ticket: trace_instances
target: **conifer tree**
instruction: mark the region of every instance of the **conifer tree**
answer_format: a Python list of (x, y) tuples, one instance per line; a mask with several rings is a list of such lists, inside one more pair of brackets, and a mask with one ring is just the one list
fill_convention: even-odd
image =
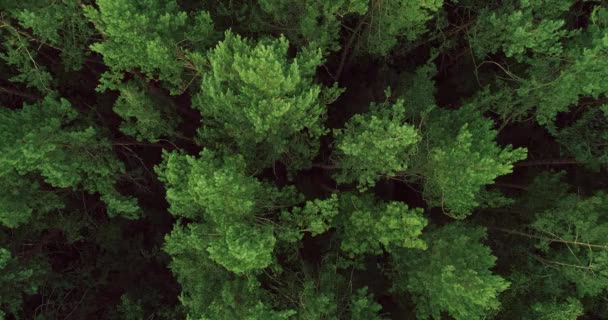
[(409, 291), (416, 304), (416, 312), (419, 318), (423, 319), (427, 318), (440, 319), (443, 310), (455, 319), (481, 319), (492, 314), (500, 307), (498, 295), (509, 287), (509, 282), (502, 278), (491, 273), (489, 269), (494, 266), (496, 259), (489, 248), (480, 243), (486, 236), (485, 230), (477, 227), (471, 227), (457, 223), (453, 223), (426, 234), (424, 238), (428, 243), (428, 249), (424, 251), (405, 251), (394, 256), (394, 291)]
[(458, 319), (608, 319), (607, 165), (608, 83), (608, 7), (605, 0), (457, 0), (228, 0), (0, 0), (0, 319), (273, 319), (277, 320)]
[(409, 159), (417, 150), (416, 145), (420, 140), (420, 136), (416, 128), (406, 122), (404, 102), (400, 100), (391, 106), (387, 104), (372, 104), (369, 112), (364, 115), (355, 115), (347, 122), (344, 129), (338, 129), (333, 132), (336, 137), (334, 161), (338, 163), (339, 171), (335, 177), (337, 182), (342, 183), (357, 182), (361, 188), (372, 187), (381, 177), (394, 176), (407, 170)]
[[(0, 176), (3, 180), (10, 177), (24, 176), (25, 181), (18, 184), (36, 193), (44, 193), (36, 183), (28, 181), (27, 175), (39, 175), (45, 182), (54, 187), (78, 189), (93, 193), (98, 193), (106, 204), (110, 216), (121, 215), (134, 219), (138, 214), (139, 208), (135, 199), (119, 194), (114, 185), (118, 177), (124, 170), (123, 165), (113, 155), (111, 144), (92, 126), (87, 126), (82, 122), (77, 121), (78, 114), (67, 100), (47, 96), (43, 101), (29, 105), (25, 105), (19, 110), (0, 109), (0, 132), (6, 138), (0, 145)], [(36, 207), (35, 203), (27, 203), (35, 207), (23, 208), (23, 203), (10, 213), (12, 224), (24, 219), (17, 214), (26, 214)], [(46, 204), (55, 207), (54, 201)]]
[(271, 166), (274, 161), (281, 160), (291, 168), (296, 169), (307, 167), (318, 151), (320, 136), (326, 132), (323, 122), (326, 114), (326, 105), (334, 99), (340, 91), (333, 88), (325, 89), (313, 82), (313, 76), (318, 65), (322, 63), (320, 51), (303, 49), (293, 60), (287, 57), (289, 43), (285, 38), (262, 40), (258, 43), (227, 32), (224, 39), (209, 53), (208, 62), (212, 69), (202, 75), (201, 92), (194, 97), (193, 106), (201, 112), (203, 119), (199, 134), (200, 139), (204, 144), (228, 152), (239, 152), (254, 168), (263, 168)]
[(182, 75), (184, 71), (184, 65), (178, 61), (183, 60), (185, 47), (182, 43), (191, 42), (193, 48), (205, 48), (213, 40), (213, 27), (211, 19), (208, 13), (200, 12), (190, 18), (186, 12), (180, 11), (176, 1), (172, 0), (153, 1), (149, 0), (123, 1), (105, 0), (96, 1), (97, 8), (90, 6), (85, 7), (86, 16), (104, 36), (104, 41), (93, 44), (90, 49), (103, 55), (104, 62), (111, 70), (103, 74), (99, 89), (114, 89), (122, 81), (124, 72), (139, 72), (148, 79), (161, 80), (176, 93), (184, 90)]

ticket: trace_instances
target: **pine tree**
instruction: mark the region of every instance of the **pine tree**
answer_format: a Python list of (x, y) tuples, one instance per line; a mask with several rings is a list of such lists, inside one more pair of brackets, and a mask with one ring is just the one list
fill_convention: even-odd
[(170, 204), (170, 211), (175, 215), (192, 219), (198, 222), (192, 230), (197, 230), (191, 235), (199, 238), (198, 249), (208, 252), (209, 258), (233, 272), (240, 274), (263, 269), (272, 263), (274, 246), (276, 241), (272, 224), (266, 223), (274, 208), (289, 205), (298, 200), (297, 195), (293, 189), (281, 190), (261, 182), (247, 173), (247, 164), (241, 156), (233, 156), (221, 157), (209, 150), (205, 150), (196, 158), (176, 153), (165, 153), (164, 164), (156, 169), (167, 188), (167, 199)]
[[(37, 193), (43, 193), (39, 186), (28, 179), (27, 175), (39, 175), (45, 182), (54, 187), (79, 189), (92, 193), (98, 193), (106, 204), (109, 216), (121, 215), (128, 218), (135, 218), (138, 214), (139, 208), (135, 199), (120, 194), (114, 186), (119, 176), (125, 169), (121, 162), (113, 156), (112, 145), (92, 126), (85, 126), (83, 122), (76, 121), (79, 115), (67, 100), (47, 96), (43, 101), (29, 105), (25, 105), (19, 110), (0, 109), (0, 132), (5, 138), (0, 145), (0, 176), (3, 180), (11, 177), (24, 176), (25, 181), (16, 183), (35, 193), (23, 197), (30, 197)], [(24, 202), (14, 212), (9, 213), (14, 221), (8, 224), (25, 219), (17, 214), (29, 214), (33, 207), (23, 208)], [(51, 207), (57, 207), (56, 200), (47, 204)]]
[(60, 68), (64, 71), (77, 71), (82, 69), (86, 58), (89, 53), (84, 47), (88, 45), (94, 31), (89, 24), (80, 5), (74, 1), (58, 1), (45, 0), (41, 1), (8, 1), (0, 3), (4, 13), (0, 18), (0, 34), (2, 42), (2, 49), (0, 53), (0, 59), (17, 70), (17, 74), (11, 75), (10, 80), (35, 88), (43, 92), (51, 91), (54, 85), (50, 67), (56, 67), (43, 63), (38, 55), (45, 52), (40, 49), (45, 48), (58, 51), (61, 64)]
[(480, 243), (486, 236), (485, 230), (478, 227), (472, 227), (457, 223), (453, 223), (428, 233), (423, 238), (428, 242), (428, 249), (424, 251), (407, 251), (394, 255), (393, 271), (395, 279), (393, 291), (402, 292), (406, 291), (412, 294), (412, 298), (416, 304), (416, 313), (419, 319), (441, 319), (441, 314), (444, 310), (455, 319), (481, 319), (490, 315), (501, 307), (497, 296), (509, 287), (509, 282), (499, 276), (495, 275), (489, 270), (494, 266), (496, 259), (489, 248)]
[(318, 152), (320, 136), (326, 132), (323, 122), (326, 114), (326, 104), (332, 101), (339, 92), (336, 88), (324, 89), (312, 81), (317, 66), (322, 63), (320, 50), (303, 50), (293, 59), (288, 59), (287, 54), (289, 43), (285, 38), (270, 40), (263, 40), (257, 43), (234, 34), (227, 32), (224, 39), (209, 53), (208, 62), (212, 69), (202, 75), (201, 91), (193, 100), (194, 107), (200, 111), (203, 117), (202, 126), (199, 130), (199, 137), (204, 144), (228, 152), (237, 152), (244, 156), (247, 162), (258, 168), (270, 167), (274, 161), (281, 160), (291, 168), (296, 169), (307, 167)]
[(124, 121), (121, 125), (120, 130), (127, 135), (133, 136), (139, 141), (147, 140), (153, 142), (157, 141), (161, 137), (175, 135), (180, 120), (172, 105), (168, 105), (160, 99), (155, 97), (139, 84), (135, 81), (131, 81), (118, 87), (120, 94), (113, 107), (113, 111), (120, 116)]
[(368, 8), (369, 26), (365, 31), (363, 41), (367, 52), (373, 55), (382, 56), (388, 54), (399, 42), (412, 42), (422, 35), (427, 31), (426, 22), (432, 19), (434, 14), (442, 8), (443, 0), (414, 1), (410, 0), (382, 1), (371, 0), (369, 10)]
[(96, 2), (98, 9), (91, 6), (85, 7), (86, 16), (104, 36), (104, 41), (93, 44), (90, 49), (103, 55), (104, 63), (111, 69), (102, 76), (99, 90), (114, 89), (120, 82), (126, 72), (134, 73), (139, 72), (148, 79), (160, 80), (175, 93), (182, 92), (187, 84), (182, 78), (185, 66), (181, 63), (184, 59), (186, 47), (184, 43), (192, 43), (192, 49), (204, 48), (213, 42), (213, 26), (209, 14), (201, 11), (197, 15), (189, 17), (187, 13), (180, 10), (175, 0), (146, 0), (126, 1), (100, 0)]
[(408, 167), (409, 158), (417, 151), (416, 145), (420, 140), (420, 136), (416, 128), (406, 122), (404, 102), (400, 100), (393, 105), (383, 104), (372, 104), (369, 112), (363, 115), (355, 115), (347, 122), (344, 129), (338, 129), (334, 130), (335, 140), (335, 161), (339, 167), (339, 171), (335, 176), (336, 182), (341, 183), (357, 182), (360, 188), (372, 187), (380, 178), (395, 176), (405, 171)]
[(493, 121), (482, 116), (471, 104), (454, 111), (435, 109), (429, 115), (427, 121), (428, 130), (423, 134), (427, 141), (422, 140), (421, 145), (429, 146), (421, 155), (427, 159), (418, 158), (413, 162), (418, 164), (417, 168), (412, 168), (412, 172), (418, 173), (424, 177), (424, 186), (423, 195), (432, 206), (441, 207), (445, 213), (455, 218), (463, 218), (469, 215), (475, 207), (479, 206), (479, 195), (484, 185), (491, 184), (497, 177), (511, 172), (513, 163), (526, 158), (526, 151), (523, 147), (514, 149), (510, 146), (502, 147), (495, 142), (497, 131), (492, 129)]
[(300, 46), (311, 46), (320, 48), (323, 52), (339, 50), (340, 46), (339, 38), (340, 34), (341, 20), (350, 15), (362, 15), (366, 13), (368, 6), (368, 1), (362, 0), (340, 0), (331, 2), (316, 0), (297, 1), (271, 0), (257, 0), (261, 9), (272, 17), (274, 23), (279, 25), (282, 32), (286, 33), (290, 41)]

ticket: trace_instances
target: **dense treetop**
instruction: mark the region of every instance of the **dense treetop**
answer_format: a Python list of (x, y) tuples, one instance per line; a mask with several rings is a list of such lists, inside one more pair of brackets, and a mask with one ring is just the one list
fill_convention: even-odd
[(0, 315), (0, 319), (182, 319), (201, 320), (540, 319), (608, 319), (608, 2), (599, 0), (230, 0), (0, 0)]

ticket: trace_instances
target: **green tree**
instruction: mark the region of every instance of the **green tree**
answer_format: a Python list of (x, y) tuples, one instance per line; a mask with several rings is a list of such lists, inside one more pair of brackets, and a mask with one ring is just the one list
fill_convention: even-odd
[(353, 116), (346, 124), (344, 129), (334, 129), (335, 141), (335, 149), (334, 160), (340, 168), (335, 177), (336, 181), (340, 183), (357, 182), (361, 190), (372, 186), (383, 177), (395, 176), (407, 169), (411, 155), (417, 151), (416, 145), (420, 140), (420, 136), (416, 128), (406, 122), (404, 101), (400, 100), (393, 104), (372, 104), (369, 113)]
[(114, 105), (113, 110), (124, 120), (120, 128), (123, 133), (133, 136), (139, 141), (147, 140), (153, 142), (164, 136), (170, 136), (175, 135), (180, 120), (175, 111), (173, 105), (167, 105), (167, 101), (163, 101), (158, 97), (154, 96), (139, 83), (131, 81), (118, 87), (120, 94)]
[(341, 226), (342, 232), (341, 249), (352, 257), (364, 254), (382, 254), (382, 248), (390, 252), (397, 248), (411, 248), (426, 249), (426, 243), (420, 237), (422, 230), (428, 223), (423, 214), (423, 209), (411, 209), (405, 204), (398, 202), (381, 203), (369, 195), (358, 196), (345, 194), (341, 200)]
[(608, 105), (604, 105), (598, 108), (592, 108), (585, 111), (581, 118), (568, 127), (564, 128), (557, 133), (557, 139), (560, 144), (564, 146), (567, 152), (581, 162), (596, 170), (608, 164), (608, 142)]
[(326, 131), (323, 123), (326, 115), (326, 104), (332, 101), (340, 91), (334, 88), (323, 89), (313, 81), (313, 76), (318, 65), (322, 63), (320, 50), (303, 50), (293, 59), (287, 59), (288, 43), (285, 38), (263, 40), (257, 43), (234, 34), (227, 32), (224, 39), (208, 54), (208, 63), (212, 69), (202, 74), (201, 92), (194, 97), (193, 106), (200, 111), (203, 117), (203, 125), (199, 130), (200, 140), (205, 144), (227, 152), (239, 152), (255, 169), (271, 166), (274, 161), (281, 160), (291, 168), (297, 169), (309, 166), (310, 160), (316, 156), (319, 148), (319, 139)]
[(114, 89), (120, 82), (125, 72), (135, 73), (139, 72), (149, 80), (160, 80), (176, 93), (182, 92), (187, 84), (183, 79), (182, 75), (185, 67), (183, 62), (187, 43), (191, 44), (192, 49), (205, 48), (213, 43), (214, 38), (212, 21), (208, 13), (200, 12), (192, 16), (180, 10), (175, 0), (142, 0), (130, 1), (96, 0), (97, 8), (90, 6), (85, 7), (86, 16), (104, 36), (104, 41), (93, 44), (90, 49), (103, 55), (104, 63), (111, 69), (104, 74), (100, 83), (99, 89)]
[(494, 265), (496, 260), (489, 248), (480, 242), (486, 238), (486, 233), (483, 228), (467, 226), (459, 223), (453, 223), (427, 233), (423, 238), (428, 244), (428, 249), (424, 251), (404, 251), (393, 256), (394, 290), (398, 292), (408, 291), (416, 304), (416, 313), (419, 319), (441, 319), (441, 312), (445, 311), (455, 319), (481, 319), (490, 315), (501, 307), (497, 296), (509, 287), (509, 282), (499, 276), (493, 274), (490, 270)]
[(222, 157), (206, 149), (196, 158), (174, 152), (165, 154), (163, 164), (156, 169), (167, 188), (167, 199), (170, 204), (170, 211), (175, 215), (188, 218), (198, 222), (192, 235), (199, 238), (200, 243), (197, 247), (208, 252), (209, 258), (233, 272), (240, 274), (265, 268), (272, 263), (275, 240), (273, 225), (268, 223), (273, 214), (278, 214), (276, 208), (292, 205), (299, 198), (293, 189), (287, 188), (281, 190), (261, 182), (247, 173), (247, 162), (239, 155)]
[(538, 257), (539, 263), (559, 269), (559, 274), (565, 280), (575, 284), (578, 296), (596, 296), (608, 289), (608, 243), (605, 236), (608, 229), (608, 225), (605, 221), (605, 209), (608, 205), (608, 196), (604, 193), (600, 192), (595, 195), (582, 200), (578, 195), (570, 194), (556, 201), (554, 207), (546, 211), (537, 213), (535, 220), (530, 226), (539, 236), (540, 240), (537, 246), (544, 254)]
[(493, 85), (496, 89), (485, 100), (481, 108), (498, 113), (504, 121), (523, 120), (533, 112), (538, 122), (553, 131), (555, 130), (554, 121), (559, 112), (568, 112), (571, 106), (579, 105), (583, 97), (596, 100), (605, 95), (608, 89), (600, 78), (608, 69), (606, 54), (606, 28), (608, 24), (608, 11), (600, 5), (592, 5), (589, 25), (584, 28), (578, 28), (567, 25), (568, 20), (578, 19), (567, 14), (576, 14), (577, 10), (569, 10), (576, 2), (569, 0), (560, 0), (550, 5), (545, 1), (525, 1), (513, 0), (492, 13), (487, 9), (480, 12), (471, 40), (472, 49), (480, 59), (484, 59), (490, 54), (501, 52), (508, 58), (514, 59), (514, 65), (507, 67), (490, 59), (483, 62), (497, 66), (507, 76), (500, 76), (510, 81), (498, 80)]
[(323, 52), (330, 51), (337, 51), (340, 47), (340, 37), (341, 21), (346, 16), (354, 14), (362, 15), (366, 13), (368, 5), (368, 0), (340, 0), (331, 2), (316, 0), (297, 1), (269, 0), (258, 0), (259, 5), (263, 11), (269, 14), (273, 19), (275, 23), (279, 25), (282, 32), (286, 32), (290, 41), (301, 46), (312, 46), (320, 48)]
[(4, 319), (8, 315), (12, 315), (18, 317), (22, 314), (22, 294), (34, 294), (42, 284), (45, 270), (47, 266), (40, 262), (37, 264), (28, 265), (20, 261), (16, 258), (12, 256), (11, 252), (4, 248), (0, 247), (0, 286), (0, 319)]
[(479, 195), (483, 186), (492, 183), (496, 177), (512, 172), (513, 163), (526, 158), (526, 149), (522, 148), (513, 149), (511, 146), (501, 147), (495, 141), (497, 134), (496, 130), (492, 129), (493, 121), (484, 117), (471, 105), (467, 105), (457, 110), (452, 111), (437, 109), (431, 112), (426, 120), (428, 129), (424, 133), (425, 140), (420, 143), (429, 147), (420, 155), (426, 159), (417, 158), (414, 162), (418, 165), (411, 172), (423, 176), (424, 184), (423, 195), (432, 206), (441, 207), (445, 213), (455, 218), (463, 218), (471, 214), (472, 210), (479, 205)]
[(22, 83), (29, 87), (33, 87), (44, 92), (51, 91), (54, 85), (50, 67), (55, 67), (42, 62), (38, 55), (45, 52), (40, 48), (48, 48), (59, 51), (60, 65), (58, 69), (65, 71), (76, 71), (81, 70), (89, 53), (84, 47), (89, 44), (94, 31), (90, 26), (79, 3), (75, 1), (33, 1), (29, 0), (16, 2), (12, 1), (4, 1), (0, 2), (3, 13), (0, 17), (0, 39), (2, 43), (2, 51), (0, 51), (0, 59), (16, 69), (17, 73), (9, 77), (11, 81)]
[(366, 51), (373, 55), (382, 56), (388, 54), (400, 41), (411, 42), (415, 40), (427, 31), (426, 22), (432, 19), (434, 14), (438, 12), (443, 5), (443, 0), (427, 0), (423, 1), (407, 0), (385, 1), (371, 0), (368, 12), (369, 27), (365, 29), (364, 37), (361, 41), (365, 44)]
[(181, 302), (187, 308), (189, 319), (277, 319), (286, 319), (294, 313), (290, 311), (274, 311), (268, 294), (259, 287), (260, 283), (253, 277), (233, 274), (220, 265), (213, 261), (205, 246), (207, 235), (201, 233), (207, 230), (200, 224), (191, 224), (185, 228), (176, 226), (166, 240), (165, 251), (172, 256), (171, 268), (182, 286)]
[[(16, 173), (21, 176), (37, 174), (53, 187), (78, 189), (93, 193), (98, 193), (106, 204), (109, 216), (122, 215), (129, 218), (137, 217), (139, 210), (136, 199), (119, 194), (114, 185), (125, 167), (114, 155), (110, 142), (94, 127), (78, 121), (78, 113), (67, 100), (47, 96), (43, 101), (29, 105), (25, 105), (19, 110), (0, 109), (0, 133), (7, 138), (0, 143), (0, 178), (5, 179)], [(37, 187), (27, 181), (20, 183), (30, 189)], [(21, 214), (31, 209), (20, 209)], [(36, 188), (30, 191), (41, 193)], [(24, 218), (14, 216), (17, 221)]]

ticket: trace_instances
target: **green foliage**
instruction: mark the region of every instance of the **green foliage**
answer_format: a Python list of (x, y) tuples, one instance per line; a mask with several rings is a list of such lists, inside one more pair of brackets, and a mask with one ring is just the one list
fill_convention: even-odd
[(61, 1), (43, 0), (41, 1), (21, 1), (10, 4), (0, 4), (6, 11), (0, 18), (0, 31), (3, 52), (0, 52), (0, 59), (17, 69), (18, 74), (9, 77), (11, 81), (22, 83), (28, 87), (32, 87), (44, 92), (50, 90), (54, 84), (49, 68), (42, 64), (38, 55), (43, 47), (59, 51), (61, 60), (61, 67), (66, 71), (80, 71), (84, 63), (85, 57), (89, 54), (84, 48), (93, 34), (93, 30), (84, 16), (83, 11), (78, 2), (65, 0)]
[(288, 1), (282, 0), (258, 0), (261, 9), (272, 17), (275, 23), (281, 26), (282, 32), (286, 32), (290, 41), (300, 46), (310, 46), (317, 47), (324, 51), (337, 51), (340, 47), (339, 40), (339, 36), (341, 24), (341, 18), (351, 14), (357, 14), (362, 15), (366, 13), (368, 5), (368, 0), (340, 0), (331, 2), (320, 0), (292, 0)]
[(233, 156), (221, 157), (206, 149), (197, 158), (177, 153), (164, 153), (164, 163), (156, 169), (160, 177), (167, 187), (167, 199), (170, 204), (170, 211), (175, 215), (197, 220), (205, 223), (198, 224), (192, 236), (200, 238), (198, 247), (203, 246), (213, 261), (236, 273), (242, 273), (266, 268), (272, 261), (272, 254), (276, 240), (271, 225), (264, 223), (265, 217), (276, 208), (293, 203), (298, 198), (293, 189), (280, 190), (262, 183), (255, 178), (247, 174), (247, 164), (241, 156)]
[(428, 233), (423, 237), (428, 244), (428, 249), (424, 251), (405, 251), (394, 256), (394, 271), (395, 275), (394, 290), (410, 292), (416, 305), (416, 312), (419, 319), (441, 319), (441, 312), (445, 311), (455, 319), (482, 319), (490, 315), (501, 306), (497, 296), (509, 287), (509, 282), (494, 274), (489, 270), (495, 265), (496, 258), (491, 254), (491, 250), (480, 242), (487, 237), (484, 228), (472, 227), (457, 223), (453, 223)]
[(304, 232), (309, 232), (313, 237), (324, 233), (330, 229), (334, 224), (334, 219), (339, 213), (339, 201), (336, 194), (332, 194), (330, 198), (322, 200), (318, 199), (307, 201), (303, 207), (296, 207), (290, 211), (283, 211), (281, 214), (281, 222), (291, 227), (284, 230), (280, 237), (287, 241), (294, 242), (302, 239)]
[(606, 47), (608, 43), (605, 36), (608, 25), (608, 10), (599, 6), (592, 7), (589, 26), (571, 31), (567, 26), (565, 14), (575, 2), (570, 0), (561, 0), (550, 5), (543, 1), (512, 1), (497, 12), (482, 11), (471, 40), (472, 47), (480, 59), (501, 50), (507, 57), (513, 57), (518, 64), (511, 67), (506, 67), (491, 60), (485, 61), (499, 67), (511, 81), (508, 85), (502, 80), (496, 81), (496, 93), (491, 93), (484, 100), (493, 100), (490, 110), (499, 114), (506, 120), (523, 119), (535, 108), (535, 115), (538, 122), (554, 132), (554, 120), (559, 113), (568, 111), (571, 106), (578, 104), (583, 97), (599, 99), (608, 92), (608, 88), (601, 79), (608, 69)]
[(545, 320), (575, 320), (583, 315), (583, 307), (580, 301), (571, 298), (561, 303), (556, 302), (550, 303), (537, 303), (533, 305), (534, 315), (534, 319)]
[(104, 37), (104, 41), (93, 44), (90, 49), (103, 55), (104, 62), (110, 69), (109, 74), (105, 74), (99, 86), (99, 90), (112, 89), (116, 86), (106, 79), (122, 78), (122, 72), (140, 72), (148, 78), (163, 81), (176, 93), (183, 91), (186, 84), (182, 82), (183, 64), (178, 61), (185, 55), (181, 51), (184, 46), (183, 42), (192, 42), (195, 48), (204, 48), (211, 44), (214, 37), (212, 21), (208, 13), (200, 12), (195, 16), (189, 17), (186, 12), (180, 11), (175, 0), (144, 0), (128, 1), (96, 0), (98, 9), (91, 6), (85, 7), (86, 15)]
[[(480, 18), (476, 23), (472, 46), (479, 57), (483, 57), (487, 54), (493, 54), (500, 50), (504, 52), (507, 57), (513, 57), (520, 62), (528, 59), (526, 53), (542, 54), (550, 56), (560, 55), (563, 51), (561, 40), (573, 34), (564, 29), (565, 21), (558, 18), (572, 6), (572, 0), (552, 1), (550, 6), (544, 1), (506, 1), (511, 3), (495, 13), (485, 9), (479, 14)], [(551, 7), (549, 11), (547, 7)]]
[(121, 304), (119, 308), (119, 312), (121, 315), (122, 319), (129, 320), (138, 320), (144, 318), (144, 314), (141, 305), (136, 302), (132, 301), (128, 296), (124, 295), (121, 298)]
[(153, 96), (135, 82), (132, 81), (119, 86), (120, 95), (116, 101), (113, 109), (124, 121), (121, 125), (120, 130), (124, 133), (135, 137), (139, 141), (157, 141), (160, 137), (173, 135), (180, 120), (170, 105), (163, 104), (163, 101)]
[(597, 296), (608, 288), (608, 242), (605, 236), (608, 231), (608, 225), (605, 210), (608, 206), (608, 196), (601, 192), (586, 199), (580, 199), (578, 195), (571, 194), (556, 201), (554, 207), (546, 211), (538, 213), (531, 227), (541, 235), (538, 247), (545, 255), (538, 260), (544, 264), (560, 269), (560, 276), (567, 281), (575, 284), (579, 296)]
[(372, 295), (368, 293), (367, 288), (358, 289), (351, 299), (351, 320), (378, 320), (383, 319), (378, 316), (379, 311), (383, 308), (380, 305), (372, 300)]
[[(135, 218), (139, 210), (136, 200), (122, 195), (115, 189), (114, 184), (124, 169), (123, 165), (114, 157), (110, 143), (92, 126), (86, 126), (77, 122), (78, 114), (65, 99), (56, 99), (49, 96), (40, 102), (30, 105), (25, 105), (19, 110), (0, 109), (0, 133), (7, 138), (0, 143), (0, 176), (4, 180), (4, 175), (16, 173), (21, 176), (38, 174), (50, 185), (59, 188), (71, 188), (99, 194), (107, 206), (108, 214), (114, 216), (119, 214), (129, 218)], [(30, 189), (36, 185), (26, 181), (18, 183)], [(30, 210), (21, 208), (21, 215)], [(51, 208), (58, 206), (50, 202)], [(16, 222), (24, 218), (15, 217)]]
[(188, 228), (176, 227), (166, 240), (165, 251), (172, 256), (171, 268), (182, 286), (181, 302), (188, 310), (189, 319), (286, 319), (294, 312), (288, 311), (273, 311), (268, 304), (264, 303), (265, 295), (254, 278), (249, 277), (235, 276), (211, 259), (199, 232), (204, 232), (204, 226), (191, 224)]
[(468, 105), (455, 111), (449, 111), (437, 109), (429, 115), (428, 124), (428, 130), (425, 135), (427, 140), (421, 143), (429, 146), (428, 158), (419, 160), (425, 165), (412, 171), (419, 171), (424, 177), (424, 196), (431, 205), (441, 207), (446, 213), (455, 218), (463, 218), (469, 215), (479, 204), (478, 196), (482, 187), (493, 182), (496, 177), (512, 172), (512, 163), (526, 158), (526, 150), (522, 148), (514, 149), (510, 146), (502, 147), (495, 142), (497, 132), (492, 129), (493, 122), (479, 114), (472, 106)]
[[(306, 167), (319, 149), (319, 137), (325, 133), (323, 122), (326, 111), (325, 104), (329, 103), (333, 98), (327, 98), (320, 86), (313, 83), (313, 76), (317, 67), (322, 62), (319, 50), (303, 50), (293, 59), (287, 59), (288, 43), (286, 39), (264, 40), (257, 43), (234, 34), (227, 32), (224, 39), (209, 54), (208, 60), (211, 70), (203, 74), (200, 93), (193, 99), (193, 104), (203, 115), (203, 125), (199, 130), (200, 139), (207, 145), (239, 152), (256, 168), (269, 166), (275, 161), (281, 159), (294, 169)], [(339, 91), (335, 89), (329, 89), (330, 97), (335, 96)]]
[(4, 248), (0, 247), (0, 318), (4, 318), (7, 314), (18, 316), (21, 312), (22, 300), (21, 294), (32, 294), (36, 293), (41, 285), (43, 280), (42, 276), (46, 266), (42, 264), (34, 265), (26, 265), (11, 255), (10, 251)]
[(25, 83), (27, 87), (32, 87), (42, 91), (49, 91), (51, 86), (52, 77), (45, 66), (41, 66), (34, 60), (36, 53), (30, 45), (28, 39), (21, 37), (18, 30), (8, 27), (8, 31), (3, 32), (8, 34), (7, 38), (12, 36), (12, 39), (2, 42), (3, 52), (0, 52), (0, 58), (8, 65), (12, 66), (18, 70), (18, 74), (13, 76), (8, 80), (15, 82)]
[[(81, 5), (77, 2), (68, 0), (58, 1), (44, 0), (46, 1), (38, 1), (35, 6), (28, 6), (14, 12), (15, 17), (23, 28), (31, 30), (33, 36), (37, 41), (61, 51), (60, 55), (64, 66), (67, 71), (76, 71), (81, 69), (84, 63), (84, 59), (89, 53), (83, 49), (89, 43), (90, 39), (94, 32), (84, 15)], [(27, 35), (22, 33), (22, 36), (28, 37)]]
[(417, 151), (415, 147), (420, 140), (419, 134), (415, 127), (406, 123), (405, 115), (406, 111), (403, 101), (399, 100), (394, 105), (382, 104), (372, 104), (371, 111), (363, 115), (355, 115), (347, 122), (344, 129), (334, 129), (336, 154), (333, 156), (341, 169), (335, 176), (337, 183), (344, 183), (357, 182), (361, 190), (371, 187), (382, 177), (395, 176), (407, 169), (410, 156)]
[(13, 170), (7, 172), (0, 172), (0, 182), (2, 185), (0, 196), (0, 224), (10, 228), (14, 228), (29, 222), (34, 214), (41, 215), (63, 207), (63, 201), (56, 193), (42, 190), (39, 181), (29, 176), (24, 176), (20, 175)]
[(0, 0), (0, 277), (0, 319), (249, 319), (298, 320), (430, 319), (608, 319), (608, 255), (608, 185), (606, 181), (608, 113), (608, 4), (602, 0), (455, 0), (299, 0)]
[(436, 105), (435, 96), (436, 86), (433, 77), (435, 77), (437, 72), (435, 65), (431, 63), (427, 63), (427, 64), (417, 67), (415, 71), (405, 82), (400, 89), (404, 92), (401, 93), (402, 98), (407, 105), (406, 112), (409, 118), (416, 119), (432, 108)]
[(370, 195), (357, 196), (352, 194), (343, 196), (341, 200), (341, 206), (343, 226), (343, 237), (341, 245), (341, 249), (351, 257), (364, 254), (382, 254), (382, 248), (390, 252), (397, 248), (411, 248), (426, 249), (426, 244), (420, 237), (422, 230), (427, 224), (427, 220), (423, 215), (423, 209), (411, 209), (405, 204), (398, 202), (381, 203), (375, 201)]
[(363, 41), (369, 54), (381, 56), (385, 55), (401, 41), (407, 41), (412, 42), (422, 35), (427, 31), (426, 22), (432, 19), (434, 14), (443, 7), (443, 0), (426, 0), (422, 1), (414, 0), (397, 0), (393, 1), (372, 1), (368, 12), (370, 24), (365, 33)]
[(604, 105), (599, 108), (588, 109), (575, 123), (559, 131), (557, 135), (558, 142), (563, 145), (569, 154), (573, 156), (579, 161), (586, 164), (593, 169), (597, 169), (604, 167), (608, 164), (608, 105)]

